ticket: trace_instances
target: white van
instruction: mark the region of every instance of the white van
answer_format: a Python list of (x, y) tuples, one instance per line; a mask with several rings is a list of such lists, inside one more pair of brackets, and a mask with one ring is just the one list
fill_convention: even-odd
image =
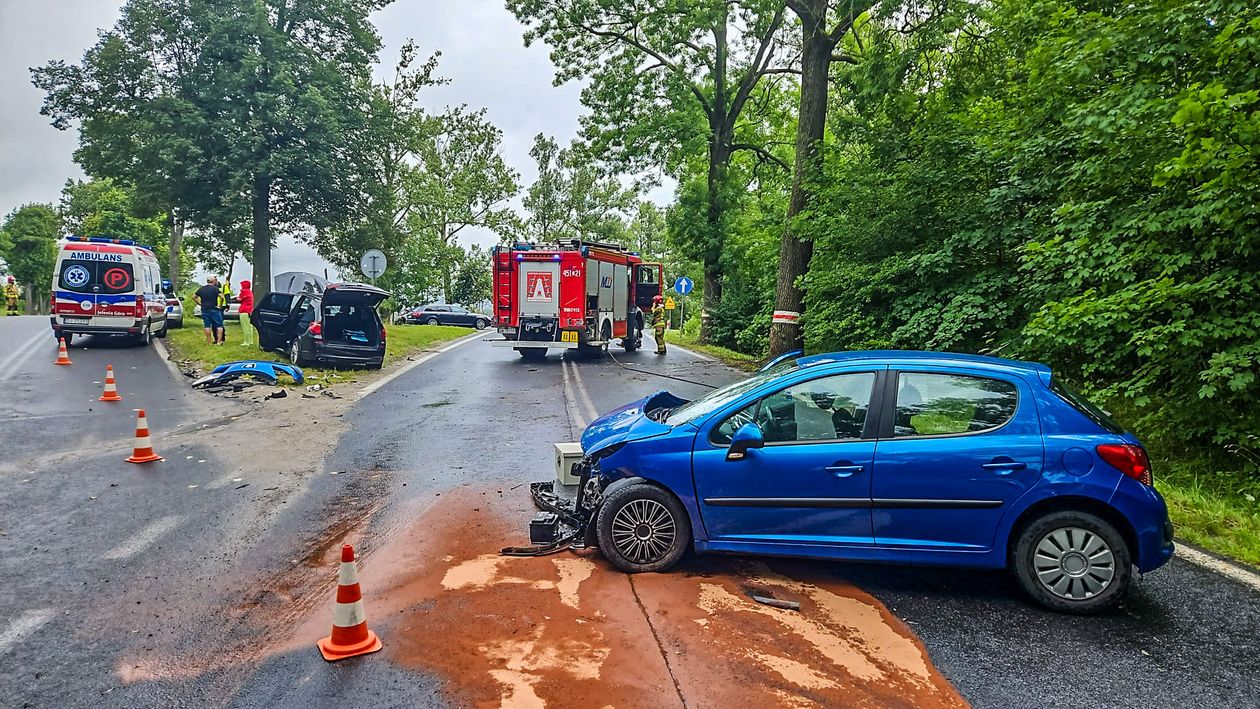
[(151, 249), (128, 240), (71, 236), (60, 244), (53, 276), (51, 304), (51, 324), (55, 337), (62, 338), (69, 344), (74, 335), (83, 334), (129, 337), (141, 345), (147, 345), (153, 336), (164, 337), (167, 331), (166, 308), (159, 263)]

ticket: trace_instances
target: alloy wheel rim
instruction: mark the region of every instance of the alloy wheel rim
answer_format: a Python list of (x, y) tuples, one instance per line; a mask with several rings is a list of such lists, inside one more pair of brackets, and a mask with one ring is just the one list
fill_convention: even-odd
[(636, 499), (623, 506), (615, 515), (611, 524), (613, 544), (621, 554), (632, 562), (641, 564), (652, 563), (663, 558), (672, 547), (676, 536), (676, 527), (672, 514), (664, 505), (652, 499)]
[(1077, 527), (1064, 527), (1050, 531), (1041, 538), (1034, 551), (1033, 560), (1034, 569), (1041, 584), (1054, 595), (1067, 600), (1080, 601), (1095, 597), (1109, 587), (1115, 575), (1115, 558), (1110, 546), (1098, 535), (1091, 531)]

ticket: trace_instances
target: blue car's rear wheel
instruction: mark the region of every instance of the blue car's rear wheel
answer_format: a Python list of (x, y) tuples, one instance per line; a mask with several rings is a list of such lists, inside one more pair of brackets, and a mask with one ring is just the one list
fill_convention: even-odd
[(685, 510), (675, 497), (664, 489), (648, 484), (632, 484), (614, 491), (601, 505), (596, 520), (597, 538), (601, 552), (614, 566), (628, 573), (662, 571), (674, 565), (685, 553), (691, 542), (691, 530)]
[(1132, 564), (1130, 552), (1122, 536), (1110, 523), (1095, 515), (1081, 511), (1061, 511), (1048, 514), (1033, 521), (1020, 534), (1012, 560), (1015, 572), (1022, 586), (1037, 601), (1050, 609), (1065, 613), (1085, 614), (1098, 612), (1114, 605), (1122, 596), (1131, 578)]

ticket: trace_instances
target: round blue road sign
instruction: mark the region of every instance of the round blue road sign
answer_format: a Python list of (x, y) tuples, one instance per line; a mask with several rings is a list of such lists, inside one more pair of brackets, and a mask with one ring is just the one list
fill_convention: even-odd
[(694, 290), (694, 281), (684, 276), (679, 278), (675, 281), (674, 288), (679, 295), (687, 295)]

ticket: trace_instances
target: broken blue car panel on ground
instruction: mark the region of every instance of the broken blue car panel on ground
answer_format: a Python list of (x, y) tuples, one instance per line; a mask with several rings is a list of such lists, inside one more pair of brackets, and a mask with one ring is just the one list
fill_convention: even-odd
[(256, 378), (272, 385), (278, 384), (280, 374), (288, 375), (297, 385), (305, 382), (302, 370), (294, 365), (271, 361), (246, 360), (225, 363), (217, 366), (207, 375), (193, 382), (192, 387), (197, 388), (213, 387), (226, 384), (246, 376)]

